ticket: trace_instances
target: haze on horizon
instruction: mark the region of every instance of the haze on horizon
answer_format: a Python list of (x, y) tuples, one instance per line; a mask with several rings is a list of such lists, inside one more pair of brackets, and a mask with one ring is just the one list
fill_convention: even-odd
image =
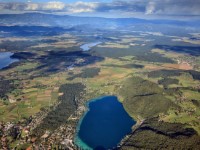
[(186, 20), (196, 19), (200, 19), (200, 0), (149, 0), (151, 1), (143, 0), (85, 0), (43, 0), (42, 2), (39, 0), (0, 0), (0, 13), (3, 14), (22, 13), (35, 12), (57, 14), (64, 14), (78, 16), (106, 17), (107, 18), (133, 18), (158, 19), (162, 18), (163, 19)]

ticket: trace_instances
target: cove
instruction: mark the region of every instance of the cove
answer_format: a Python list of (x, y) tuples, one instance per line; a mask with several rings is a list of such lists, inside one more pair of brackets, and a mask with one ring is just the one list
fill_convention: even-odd
[(14, 62), (17, 62), (19, 60), (17, 59), (13, 59), (10, 57), (14, 54), (10, 52), (0, 52), (0, 69), (2, 69), (8, 66)]
[(105, 149), (111, 149), (116, 147), (125, 136), (131, 132), (131, 128), (136, 122), (128, 115), (123, 106), (118, 100), (117, 97), (113, 96), (105, 96), (107, 97), (103, 97), (89, 101), (87, 104), (88, 110), (81, 119), (77, 128), (77, 133), (75, 138), (75, 142), (77, 146), (81, 149), (96, 149), (100, 150)]

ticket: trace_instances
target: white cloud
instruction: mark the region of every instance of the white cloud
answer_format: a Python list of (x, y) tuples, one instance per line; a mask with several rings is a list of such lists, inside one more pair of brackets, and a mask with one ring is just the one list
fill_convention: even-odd
[(26, 10), (31, 10), (32, 11), (40, 9), (39, 8), (39, 4), (35, 3), (31, 3), (27, 4), (27, 5), (25, 9)]
[(91, 12), (95, 11), (98, 6), (98, 3), (94, 2), (82, 2), (80, 1), (72, 4), (68, 4), (66, 7), (66, 9), (68, 12), (75, 13), (87, 12)]
[(54, 1), (46, 3), (42, 6), (42, 10), (63, 10), (65, 7), (65, 3), (57, 1)]
[[(83, 2), (81, 1), (70, 4), (66, 4), (58, 1), (51, 1), (53, 2), (43, 3), (27, 3), (25, 4), (26, 6), (25, 10), (28, 11), (49, 11), (47, 10), (56, 11), (64, 11), (70, 13), (76, 13), (87, 12), (91, 12), (95, 11), (98, 6), (98, 3), (94, 2)], [(15, 6), (14, 4), (13, 6)]]
[(95, 14), (100, 13), (109, 15), (112, 13), (113, 15), (117, 14), (126, 15), (129, 17), (137, 17), (138, 15), (142, 15), (147, 17), (156, 16), (188, 16), (193, 15), (200, 16), (200, 0), (114, 0), (111, 2), (107, 2), (107, 3), (99, 1), (97, 2), (86, 2), (80, 1), (72, 3), (67, 3), (67, 0), (66, 0), (66, 4), (60, 1), (53, 1), (44, 3), (44, 2), (37, 3), (31, 2), (21, 3), (11, 2), (7, 2), (0, 0), (0, 6), (1, 14), (4, 10), (5, 12), (12, 11), (19, 11), (23, 12), (34, 11), (47, 12), (47, 11), (71, 14), (83, 13), (88, 12), (91, 14), (94, 12)]
[(145, 14), (150, 15), (148, 14), (153, 14), (155, 10), (155, 2), (151, 1), (153, 2), (149, 2), (146, 7), (146, 11)]

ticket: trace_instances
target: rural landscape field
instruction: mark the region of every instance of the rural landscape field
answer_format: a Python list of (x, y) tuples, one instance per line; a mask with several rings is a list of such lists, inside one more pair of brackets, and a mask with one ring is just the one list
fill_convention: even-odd
[(112, 1), (108, 0), (98, 1), (88, 0), (82, 1), (68, 0), (53, 1), (47, 0), (43, 2), (36, 0), (28, 1), (20, 0), (0, 1), (0, 149), (5, 150), (13, 149), (20, 150), (45, 150), (49, 149), (84, 150), (101, 150), (166, 149), (200, 149), (200, 16), (200, 2), (196, 0), (179, 0), (149, 1), (142, 0)]

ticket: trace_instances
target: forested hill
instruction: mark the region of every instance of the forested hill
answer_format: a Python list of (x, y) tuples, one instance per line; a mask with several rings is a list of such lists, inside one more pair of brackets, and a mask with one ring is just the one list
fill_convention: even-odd
[(71, 27), (81, 25), (90, 25), (94, 27), (101, 28), (103, 27), (108, 28), (120, 27), (129, 26), (136, 24), (160, 24), (182, 26), (194, 26), (196, 27), (200, 25), (200, 21), (198, 20), (190, 21), (186, 21), (166, 20), (149, 20), (134, 18), (111, 18), (91, 17), (83, 17), (64, 15), (54, 15), (50, 14), (34, 13), (26, 13), (22, 14), (1, 14), (0, 17), (0, 25), (34, 25), (55, 26), (60, 26)]

